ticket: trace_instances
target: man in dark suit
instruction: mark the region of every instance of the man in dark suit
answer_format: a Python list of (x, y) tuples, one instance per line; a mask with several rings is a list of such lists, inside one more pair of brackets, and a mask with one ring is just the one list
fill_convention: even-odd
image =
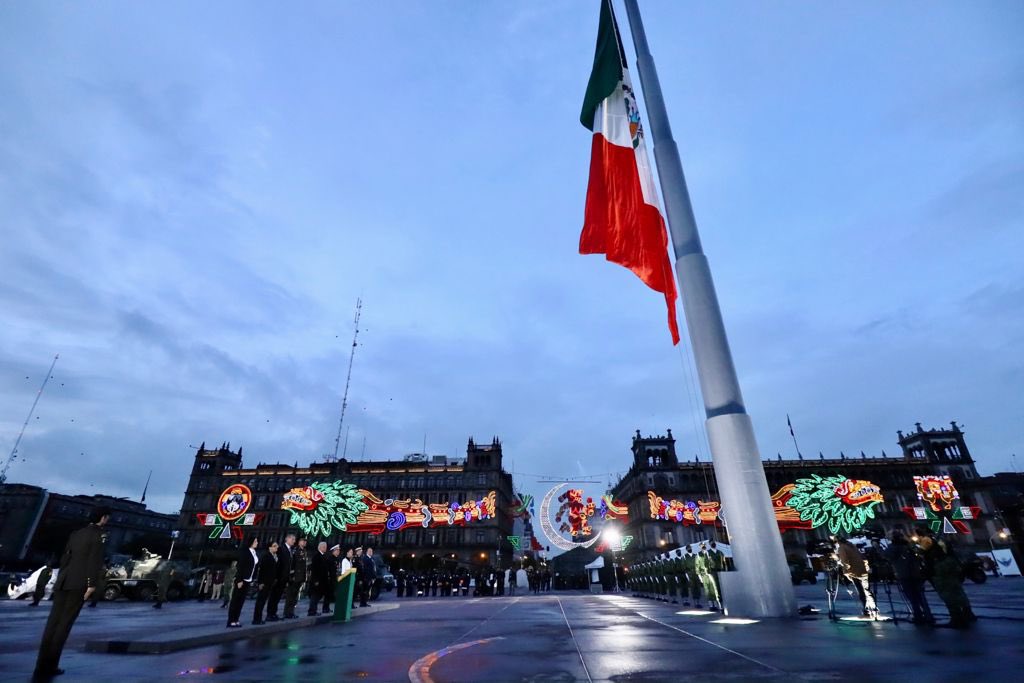
[(254, 608), (253, 625), (260, 625), (265, 623), (263, 617), (264, 609), (270, 596), (275, 589), (279, 574), (278, 542), (271, 541), (267, 550), (260, 559), (257, 570), (257, 580), (258, 590)]
[(329, 568), (326, 542), (320, 542), (312, 556), (309, 584), (309, 607), (308, 616), (314, 616), (318, 614), (318, 608), (320, 601), (326, 599), (326, 593), (331, 587), (328, 574)]
[[(277, 564), (278, 574), (274, 587), (271, 591), (267, 608), (267, 621), (279, 621), (278, 608), (281, 598), (291, 581), (293, 552), (295, 544), (295, 534), (287, 534), (284, 541), (278, 552), (278, 560)], [(287, 601), (285, 607), (285, 616), (288, 616)]]
[(70, 537), (61, 559), (59, 571), (53, 592), (53, 604), (42, 636), (37, 662), (33, 676), (34, 680), (45, 680), (64, 672), (58, 666), (64, 645), (85, 601), (91, 598), (103, 578), (105, 534), (102, 527), (110, 520), (111, 512), (107, 507), (97, 507), (92, 512), (88, 526), (73, 533)]
[(368, 601), (371, 589), (376, 577), (376, 567), (372, 556), (373, 550), (370, 546), (361, 557), (361, 567), (360, 578), (362, 581), (361, 591), (359, 596), (360, 600), (359, 607), (365, 607), (369, 606)]
[(289, 581), (285, 601), (284, 618), (297, 618), (295, 611), (302, 585), (307, 582), (308, 564), (308, 557), (306, 547), (307, 540), (303, 537), (298, 539), (297, 545), (293, 550)]

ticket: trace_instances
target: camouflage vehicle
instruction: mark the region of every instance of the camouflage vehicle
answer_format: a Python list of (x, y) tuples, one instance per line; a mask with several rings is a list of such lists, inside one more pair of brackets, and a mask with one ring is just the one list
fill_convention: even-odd
[(187, 583), (193, 568), (188, 560), (166, 560), (161, 556), (143, 549), (142, 557), (135, 559), (114, 560), (104, 576), (103, 599), (112, 601), (122, 597), (132, 600), (149, 601), (155, 597), (158, 591), (159, 581), (164, 572), (174, 572), (167, 590), (167, 600), (176, 600), (186, 597)]

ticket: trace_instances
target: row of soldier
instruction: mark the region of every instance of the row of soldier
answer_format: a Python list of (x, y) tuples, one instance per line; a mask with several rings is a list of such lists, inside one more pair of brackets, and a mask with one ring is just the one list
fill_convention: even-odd
[(633, 564), (629, 570), (627, 586), (634, 595), (689, 606), (702, 609), (701, 600), (703, 594), (709, 610), (720, 611), (722, 606), (718, 573), (727, 570), (726, 557), (714, 541), (700, 544), (698, 552), (694, 554), (692, 545), (648, 560)]

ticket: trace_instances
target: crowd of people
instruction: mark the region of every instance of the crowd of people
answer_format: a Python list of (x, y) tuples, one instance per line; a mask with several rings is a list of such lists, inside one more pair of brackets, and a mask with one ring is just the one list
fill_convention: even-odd
[(515, 596), (520, 586), (534, 593), (550, 591), (552, 575), (546, 564), (538, 567), (500, 569), (490, 566), (477, 569), (463, 568), (446, 568), (418, 570), (399, 570), (395, 576), (396, 592), (398, 598), (416, 597)]
[(246, 600), (253, 596), (253, 625), (295, 618), (300, 595), (308, 597), (307, 616), (332, 613), (338, 579), (351, 573), (356, 577), (352, 608), (366, 607), (379, 596), (384, 567), (374, 557), (374, 548), (348, 548), (343, 551), (339, 544), (328, 548), (328, 542), (320, 541), (315, 548), (309, 548), (307, 540), (288, 533), (281, 544), (273, 540), (261, 552), (258, 537), (249, 538), (241, 549), (238, 557), (224, 573), (223, 577), (210, 576), (211, 595), (220, 578), (222, 607), (227, 608), (227, 628), (242, 627), (241, 618)]
[(865, 616), (877, 617), (878, 611), (876, 591), (879, 585), (890, 587), (894, 584), (904, 597), (910, 609), (912, 623), (923, 626), (935, 626), (936, 622), (926, 598), (926, 585), (930, 582), (936, 594), (945, 605), (950, 617), (948, 627), (966, 629), (976, 618), (962, 585), (964, 572), (963, 563), (952, 544), (924, 529), (918, 529), (909, 537), (899, 530), (892, 530), (888, 544), (883, 546), (880, 538), (873, 538), (869, 546), (863, 553), (847, 539), (833, 538), (836, 559), (841, 572), (856, 590)]

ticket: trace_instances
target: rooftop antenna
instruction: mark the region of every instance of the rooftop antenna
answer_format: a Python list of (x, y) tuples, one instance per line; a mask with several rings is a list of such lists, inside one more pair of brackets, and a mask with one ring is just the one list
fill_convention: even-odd
[(357, 298), (354, 322), (355, 329), (353, 339), (341, 410), (333, 455), (330, 461), (335, 463), (338, 459), (338, 451), (340, 446), (342, 430), (347, 406), (347, 401), (355, 352), (357, 347), (357, 339), (359, 331), (359, 323), (361, 315), (361, 298)]
[(350, 430), (350, 426), (345, 429), (345, 436), (344, 445), (342, 451), (342, 458), (344, 459), (347, 455), (347, 447), (349, 436)]
[(362, 448), (361, 456), (360, 460), (364, 460), (365, 458), (366, 437), (365, 433), (363, 437)]
[(10, 467), (17, 455), (18, 448), (27, 427), (33, 415), (37, 405), (50, 378), (60, 354), (56, 354), (48, 370), (33, 402), (28, 414), (11, 451), (0, 473), (0, 484), (6, 483), (7, 477), (7, 473)]

